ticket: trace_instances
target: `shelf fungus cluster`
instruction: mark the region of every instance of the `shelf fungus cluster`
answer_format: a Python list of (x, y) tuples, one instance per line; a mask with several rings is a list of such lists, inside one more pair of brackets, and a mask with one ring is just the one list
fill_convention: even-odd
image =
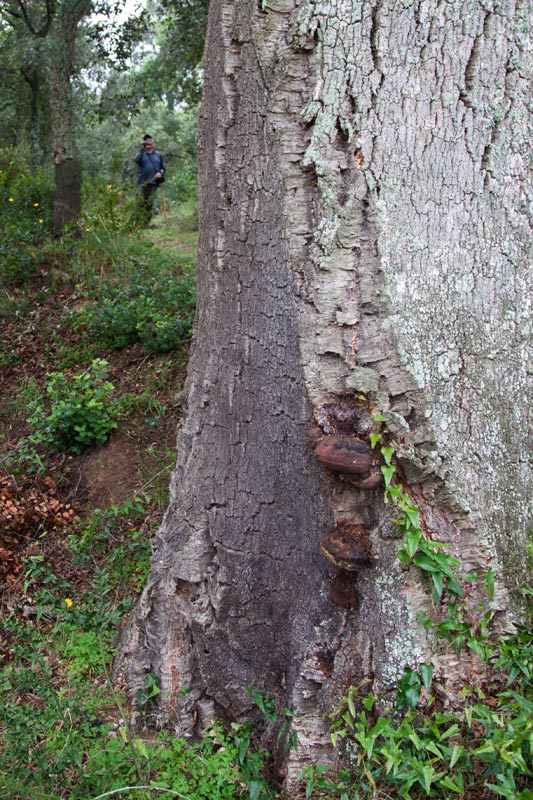
[[(349, 393), (329, 399), (314, 409), (314, 415), (317, 426), (309, 432), (309, 440), (318, 461), (339, 480), (357, 490), (370, 491), (377, 489), (382, 485), (383, 477), (380, 469), (379, 456), (369, 445), (368, 438), (374, 427), (373, 419), (360, 402), (361, 398)], [(356, 575), (360, 570), (371, 567), (374, 562), (371, 552), (369, 530), (360, 520), (342, 519), (321, 539), (320, 548), (322, 553), (338, 570), (331, 584), (331, 597), (334, 603), (348, 609), (354, 609), (357, 604)], [(363, 501), (363, 505), (368, 507), (368, 501)]]
[(373, 562), (370, 554), (369, 537), (366, 527), (360, 523), (352, 523), (345, 521), (337, 524), (323, 537), (320, 543), (320, 550), (332, 564), (342, 571), (352, 572), (372, 566)]
[(339, 571), (333, 579), (331, 587), (331, 598), (334, 603), (348, 610), (354, 610), (357, 604), (357, 592), (355, 578), (355, 573), (362, 569), (372, 566), (373, 560), (371, 553), (369, 533), (366, 527), (361, 523), (352, 523), (347, 519), (336, 524), (321, 540), (320, 547), (322, 553)]
[(341, 474), (344, 481), (359, 489), (366, 490), (372, 490), (378, 488), (382, 481), (382, 475), (378, 465), (374, 459), (374, 453), (366, 442), (356, 437), (331, 435), (322, 437), (315, 446), (315, 455), (322, 465), (333, 471)]

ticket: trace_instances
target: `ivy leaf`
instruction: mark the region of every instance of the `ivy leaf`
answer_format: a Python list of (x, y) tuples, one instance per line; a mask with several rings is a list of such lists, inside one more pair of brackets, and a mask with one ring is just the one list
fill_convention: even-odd
[(440, 782), (440, 785), (455, 792), (459, 794), (463, 794), (463, 790), (457, 784), (453, 782), (449, 776), (445, 776)]
[(402, 493), (402, 489), (401, 485), (398, 485), (394, 486), (389, 486), (387, 490), (393, 501), (396, 501)]
[(467, 640), (467, 645), (481, 660), (485, 662), (489, 659), (492, 654), (492, 650), (488, 644), (482, 641), (477, 638), (472, 638)]
[(387, 465), (390, 466), (392, 457), (394, 453), (394, 448), (384, 446), (380, 448), (381, 453)]
[(419, 676), (411, 667), (406, 667), (402, 677), (398, 682), (398, 704), (399, 708), (406, 706), (413, 709), (416, 707), (420, 698), (422, 684)]
[(473, 754), (482, 757), (482, 758), (493, 757), (495, 752), (495, 746), (493, 742), (489, 741), (485, 741), (482, 745), (472, 751)]
[(433, 554), (422, 551), (418, 551), (413, 558), (413, 562), (423, 571), (434, 573), (442, 573), (441, 567), (435, 560)]
[(411, 559), (415, 555), (418, 549), (422, 535), (421, 530), (409, 530), (406, 535), (405, 540), (405, 549)]
[(432, 766), (428, 765), (423, 767), (422, 771), (423, 777), (423, 784), (426, 794), (429, 794), (431, 784), (435, 776), (435, 771)]
[(484, 584), (487, 589), (490, 599), (494, 599), (495, 585), (495, 580), (496, 574), (492, 568), (493, 567), (489, 567), (484, 580)]
[(420, 527), (419, 514), (419, 510), (417, 506), (413, 506), (412, 508), (405, 510), (406, 515), (413, 528), (417, 529)]
[(386, 466), (382, 464), (381, 471), (383, 475), (385, 480), (385, 485), (387, 489), (390, 485), (391, 481), (396, 469), (393, 465)]
[(431, 683), (435, 668), (433, 663), (428, 663), (420, 665), (420, 672), (424, 686), (427, 692), (431, 691), (430, 690)]
[(453, 768), (464, 749), (462, 745), (455, 744), (453, 748), (452, 753), (450, 760), (450, 768)]
[(448, 591), (460, 597), (465, 597), (465, 592), (463, 588), (459, 583), (455, 577), (452, 576), (447, 578), (447, 587)]
[(434, 602), (438, 602), (443, 593), (444, 581), (444, 576), (442, 572), (435, 572), (431, 574), (432, 586), (432, 598)]
[(417, 614), (417, 620), (423, 627), (428, 628), (433, 628), (436, 623), (426, 612), (422, 611)]
[(376, 445), (382, 438), (382, 434), (380, 433), (371, 433), (369, 437), (372, 450), (373, 449), (374, 449)]

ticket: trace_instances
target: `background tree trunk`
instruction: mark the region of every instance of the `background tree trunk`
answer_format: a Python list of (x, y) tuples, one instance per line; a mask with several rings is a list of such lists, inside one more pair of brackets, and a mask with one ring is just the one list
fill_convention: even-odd
[[(504, 625), (517, 609), (508, 590), (518, 585), (523, 575), (529, 492), (526, 437), (531, 373), (529, 263), (532, 235), (528, 82), (531, 78), (531, 48), (527, 36), (528, 3), (437, 2), (268, 0), (264, 3), (212, 0), (210, 12), (200, 143), (201, 240), (198, 267), (198, 311), (187, 387), (188, 409), (178, 440), (178, 464), (172, 480), (170, 505), (157, 538), (149, 581), (127, 633), (117, 669), (134, 694), (151, 672), (161, 680), (159, 715), (184, 733), (213, 714), (239, 719), (251, 710), (245, 688), (251, 681), (293, 709), (299, 745), (288, 766), (289, 784), (306, 761), (330, 756), (325, 716), (351, 685), (371, 676), (376, 691), (389, 689), (407, 666), (431, 655), (450, 691), (469, 665), (447, 657), (416, 622), (417, 612), (431, 605), (422, 582), (398, 563), (389, 510), (382, 502), (382, 489), (363, 490), (321, 467), (306, 440), (310, 428), (368, 438), (368, 412), (379, 408), (387, 417), (405, 482), (420, 507), (426, 531), (448, 544), (467, 570), (503, 569), (493, 604)], [(320, 542), (334, 524), (339, 538), (371, 548), (373, 566), (349, 573), (336, 569), (320, 554)]]
[(52, 48), (50, 106), (55, 174), (55, 186), (53, 212), (53, 232), (55, 236), (61, 236), (65, 225), (76, 223), (80, 218), (81, 210), (81, 169), (76, 140), (76, 127), (71, 80), (74, 70), (76, 41), (80, 22), (91, 10), (91, 0), (63, 0), (52, 30)]

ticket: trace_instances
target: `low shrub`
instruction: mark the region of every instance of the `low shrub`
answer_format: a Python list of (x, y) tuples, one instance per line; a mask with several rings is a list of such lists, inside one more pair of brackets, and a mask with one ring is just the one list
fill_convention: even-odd
[(140, 275), (136, 282), (118, 285), (104, 285), (98, 298), (90, 303), (77, 317), (78, 322), (86, 324), (91, 334), (108, 347), (119, 349), (141, 340), (148, 351), (156, 353), (169, 352), (181, 342), (190, 338), (195, 304), (194, 282), (190, 276), (175, 277), (169, 270), (158, 276)]
[(49, 173), (26, 166), (23, 159), (13, 158), (5, 169), (0, 170), (0, 227), (2, 231), (2, 237), (0, 241), (0, 285), (26, 283), (37, 269), (39, 260), (37, 248), (43, 243), (51, 227), (51, 220), (53, 200), (53, 182)]
[(102, 359), (95, 359), (87, 369), (77, 374), (72, 374), (60, 372), (50, 373), (46, 389), (47, 399), (41, 398), (30, 404), (31, 415), (27, 422), (35, 429), (35, 433), (29, 437), (33, 444), (42, 445), (51, 450), (68, 451), (78, 454), (88, 447), (104, 444), (111, 430), (118, 426), (114, 418), (114, 408), (109, 398), (115, 387), (106, 380), (109, 373), (109, 363)]
[(136, 196), (130, 188), (125, 188), (114, 181), (106, 180), (104, 176), (85, 177), (83, 188), (82, 206), (84, 210), (82, 222), (82, 228), (90, 231), (95, 229), (107, 231), (113, 233), (125, 233), (133, 230), (138, 222), (138, 201)]

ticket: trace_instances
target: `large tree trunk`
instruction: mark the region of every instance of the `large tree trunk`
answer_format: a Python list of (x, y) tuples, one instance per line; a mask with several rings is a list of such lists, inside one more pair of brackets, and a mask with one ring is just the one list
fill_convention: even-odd
[[(369, 411), (380, 409), (387, 418), (404, 478), (432, 537), (448, 542), (467, 570), (503, 569), (493, 604), (504, 624), (516, 611), (509, 588), (520, 582), (528, 512), (527, 425), (531, 365), (527, 349), (531, 328), (528, 266), (532, 244), (529, 86), (532, 48), (526, 40), (528, 5), (506, 0), (491, 11), (491, 3), (311, 0), (214, 0), (211, 4), (200, 140), (201, 237), (198, 268), (198, 310), (187, 386), (188, 408), (178, 440), (178, 464), (172, 480), (170, 505), (157, 537), (150, 578), (125, 638), (119, 669), (134, 694), (150, 672), (161, 682), (159, 715), (185, 733), (213, 714), (239, 719), (251, 709), (245, 688), (251, 681), (293, 709), (299, 745), (289, 764), (289, 782), (307, 759), (328, 758), (326, 713), (350, 686), (371, 675), (377, 691), (390, 688), (406, 667), (431, 654), (451, 690), (466, 665), (442, 653), (416, 622), (416, 612), (431, 606), (423, 582), (399, 564), (382, 488), (363, 489), (321, 466), (307, 440), (310, 428), (368, 440)], [(356, 572), (336, 568), (320, 554), (320, 543), (333, 527), (334, 538), (344, 546), (359, 544)]]

